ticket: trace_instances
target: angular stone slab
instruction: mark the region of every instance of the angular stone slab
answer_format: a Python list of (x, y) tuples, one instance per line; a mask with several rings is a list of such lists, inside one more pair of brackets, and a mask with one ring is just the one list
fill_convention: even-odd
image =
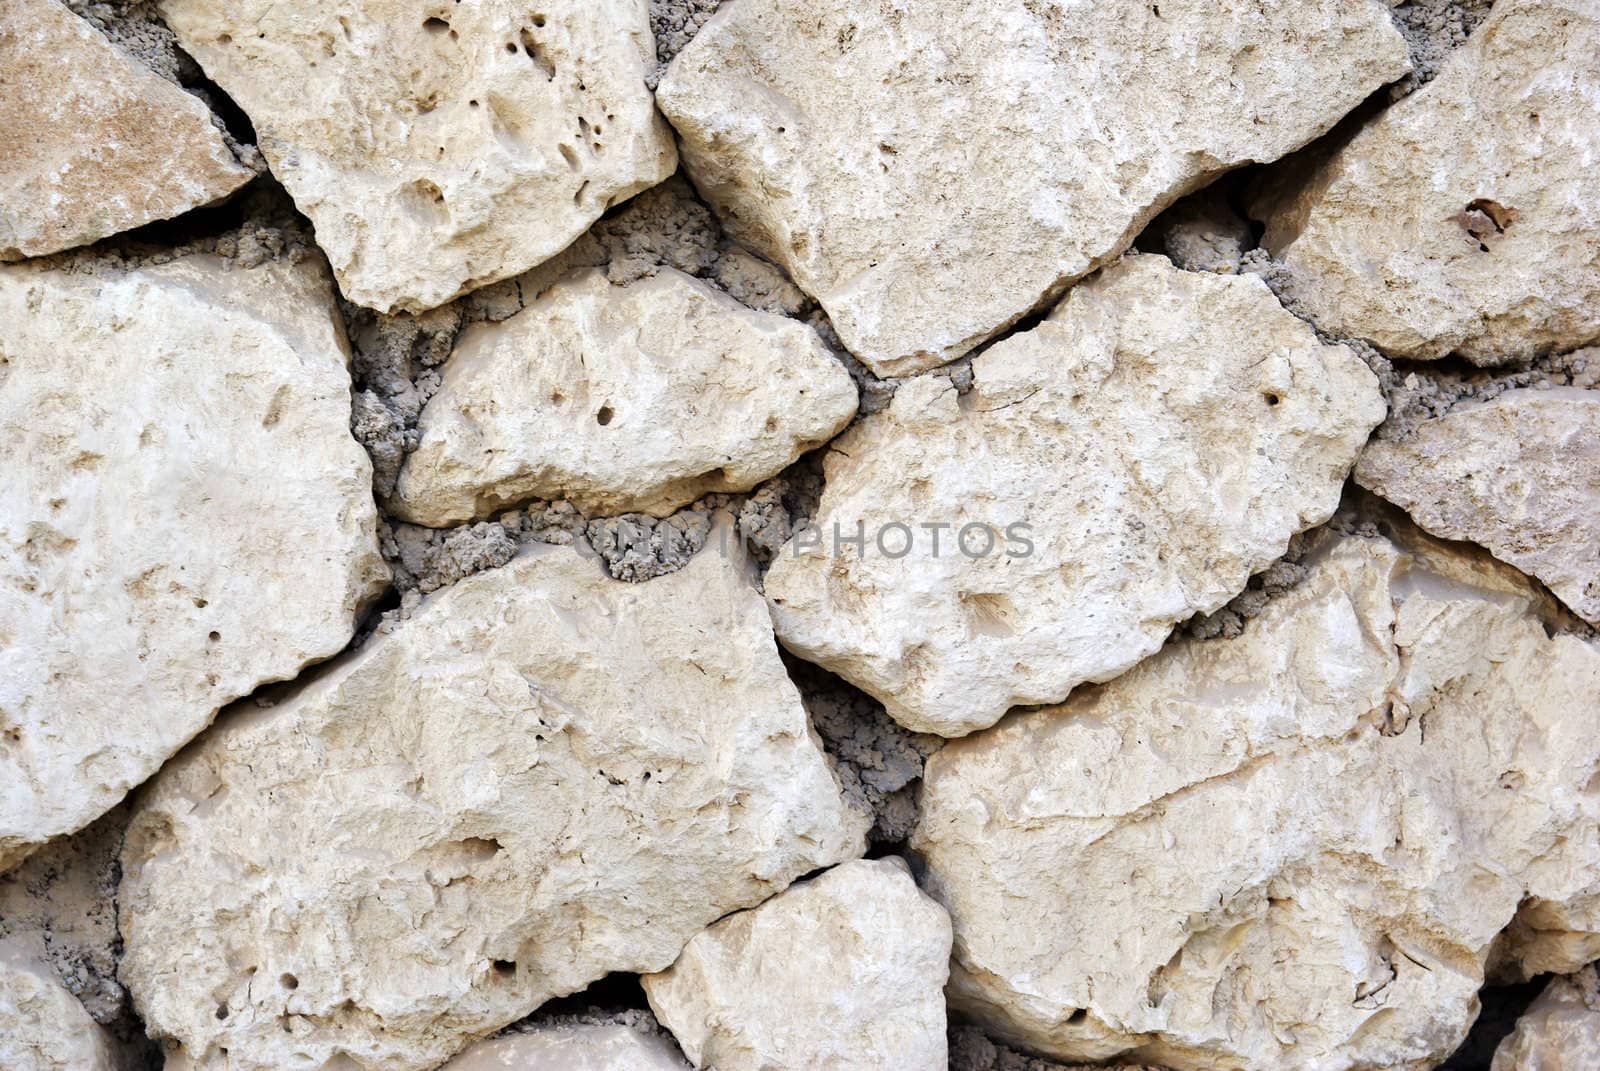
[(1600, 97), (1600, 11), (1591, 0), (1497, 0), (1487, 19), (1445, 63), (1437, 78), (1372, 121), (1271, 215), (1262, 243), (1291, 269), (1297, 306), (1328, 333), (1367, 340), (1393, 356), (1428, 360), (1455, 352), (1483, 365), (1574, 349), (1600, 340), (1600, 167), (1596, 166), (1596, 99)]
[(847, 807), (778, 655), (765, 607), (740, 563), (718, 555), (715, 542), (680, 571), (640, 585), (619, 583), (572, 548), (540, 547), (430, 597), (405, 621), (267, 711), (240, 707), (160, 774), (130, 824), (119, 905), (126, 952), (120, 972), (153, 1034), (173, 1038), (196, 1065), (255, 1071), (325, 1063), (349, 1052), (390, 1071), (431, 1069), (468, 1043), (610, 973), (665, 969), (691, 937), (726, 913), (759, 904), (803, 874), (862, 854), (868, 819)]
[[(972, 362), (973, 389), (962, 397), (944, 377), (922, 377), (902, 385), (888, 410), (863, 419), (831, 445), (813, 547), (795, 537), (774, 562), (764, 585), (784, 645), (872, 694), (907, 728), (954, 737), (995, 723), (1012, 705), (1060, 702), (1076, 684), (1113, 678), (1159, 647), (1175, 622), (1219, 608), (1284, 551), (1290, 536), (1331, 516), (1349, 467), (1385, 409), (1373, 373), (1344, 347), (1325, 346), (1254, 277), (1183, 273), (1160, 256), (1131, 256), (1073, 289), (1044, 324), (994, 346)], [(865, 537), (864, 549), (841, 541)]]
[(670, 176), (677, 163), (671, 132), (656, 112), (644, 79), (656, 62), (646, 0), (484, 0), (474, 3), (349, 0), (287, 5), (271, 0), (160, 0), (160, 10), (184, 47), (250, 116), (273, 173), (313, 224), (347, 298), (384, 312), (426, 310), (469, 290), (521, 273), (561, 251), (611, 206)]
[(153, 221), (170, 218), (228, 195), (254, 176), (234, 158), (204, 103), (119, 51), (105, 36), (56, 0), (7, 0), (0, 8), (0, 243), (0, 262), (77, 247)]
[(588, 514), (641, 511), (663, 516), (707, 493), (746, 491), (840, 431), (857, 412), (857, 392), (849, 375), (810, 327), (781, 316), (749, 310), (728, 296), (681, 272), (666, 269), (625, 287), (612, 285), (596, 270), (561, 282), (510, 320), (470, 327), (445, 366), (442, 385), (420, 417), (420, 445), (407, 459), (390, 506), (404, 520), (440, 528), (489, 515), (535, 497), (569, 500)]
[(1267, 606), (1237, 638), (1176, 643), (1114, 682), (946, 747), (928, 762), (914, 847), (928, 860), (928, 889), (950, 909), (956, 931), (950, 1000), (1003, 1038), (1060, 1059), (1098, 1061), (1123, 1055), (1180, 1068), (1263, 1071), (1437, 1066), (1462, 1040), (1474, 1018), (1489, 947), (1528, 897), (1559, 901), (1586, 894), (1600, 860), (1600, 801), (1592, 791), (1600, 750), (1592, 698), (1600, 692), (1600, 645), (1547, 631), (1538, 597), (1525, 579), (1481, 554), (1467, 558), (1421, 538), (1411, 547), (1375, 536), (1331, 540), (1308, 557), (1310, 576)]
[(8, 459), (7, 478), (0, 482), (0, 870), (52, 837), (75, 831), (105, 812), (208, 724), (222, 705), (340, 651), (388, 577), (377, 546), (370, 462), (350, 433), (349, 356), (326, 274), (313, 260), (239, 268), (210, 255), (195, 255), (158, 266), (96, 273), (22, 265), (0, 267), (0, 456)]
[(686, 168), (732, 234), (779, 265), (826, 309), (844, 344), (879, 375), (903, 375), (957, 358), (1127, 248), (1141, 229), (1171, 202), (1232, 167), (1275, 159), (1320, 135), (1380, 85), (1407, 73), (1406, 47), (1383, 4), (1372, 0), (1308, 0), (1294, 4), (1220, 0), (1126, 0), (1088, 5), (1057, 0), (922, 0), (914, 4), (863, 4), (838, 0), (743, 0), (724, 5), (673, 63), (659, 89), (659, 104), (680, 135)]

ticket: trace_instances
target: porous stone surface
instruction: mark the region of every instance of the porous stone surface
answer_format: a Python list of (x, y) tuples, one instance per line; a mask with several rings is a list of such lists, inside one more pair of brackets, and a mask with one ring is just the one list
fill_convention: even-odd
[(341, 0), (306, 8), (262, 0), (161, 0), (160, 10), (186, 49), (251, 118), (270, 168), (311, 222), (348, 299), (382, 311), (431, 309), (470, 289), (516, 275), (560, 252), (611, 206), (670, 176), (677, 163), (671, 133), (654, 109), (645, 81), (656, 61), (647, 0), (500, 0), (468, 4)]
[(1419, 424), (1406, 439), (1375, 439), (1362, 454), (1355, 471), (1357, 481), (1408, 511), (1425, 528), (1437, 536), (1480, 543), (1501, 559), (1542, 580), (1567, 605), (1591, 623), (1600, 624), (1600, 393), (1567, 386), (1542, 390), (1512, 389), (1485, 403), (1463, 405), (1438, 418)]
[(1236, 638), (1174, 644), (1119, 679), (1040, 712), (1015, 714), (989, 732), (949, 744), (929, 761), (914, 847), (928, 863), (927, 888), (950, 909), (956, 933), (950, 1000), (1002, 1038), (1060, 1059), (1141, 1059), (1188, 1069), (1419, 1069), (1435, 1067), (1467, 1034), (1491, 943), (1530, 897), (1558, 903), (1591, 895), (1600, 846), (1593, 784), (1600, 748), (1586, 711), (1600, 680), (1600, 647), (1552, 628), (1549, 604), (1521, 576), (1490, 558), (1401, 533), (1332, 538), (1308, 557), (1309, 578), (1272, 602)]
[(389, 1071), (432, 1068), (469, 1042), (609, 973), (664, 970), (691, 936), (728, 912), (757, 905), (801, 875), (861, 854), (868, 820), (846, 808), (777, 654), (765, 608), (738, 558), (707, 552), (676, 573), (642, 585), (619, 585), (573, 548), (528, 548), (505, 567), (468, 578), (424, 602), (407, 620), (265, 711), (243, 707), (167, 767), (146, 792), (129, 830), (119, 911), (126, 952), (121, 971), (153, 1034), (173, 1038), (194, 1066), (262, 1071), (349, 1059)]
[(0, 937), (0, 1066), (10, 1071), (120, 1071), (113, 1040), (57, 978), (47, 961), (42, 942), (36, 937)]
[(0, 870), (52, 837), (79, 829), (107, 810), (205, 726), (223, 704), (339, 652), (387, 575), (378, 552), (368, 459), (350, 435), (348, 353), (333, 310), (330, 282), (314, 260), (272, 261), (247, 269), (197, 254), (154, 267), (98, 272), (29, 264), (0, 267), (0, 456), (28, 460), (0, 485)]
[(1600, 169), (1595, 168), (1594, 102), (1600, 95), (1600, 12), (1590, 0), (1498, 0), (1484, 24), (1443, 64), (1437, 79), (1376, 117), (1293, 191), (1270, 216), (1262, 244), (1289, 269), (1298, 306), (1322, 329), (1338, 336), (1365, 339), (1391, 356), (1430, 360), (1455, 352), (1480, 365), (1500, 363), (1583, 346), (1600, 339)]
[(722, 1071), (767, 1071), (774, 1068), (901, 1069), (905, 1071), (948, 1071), (943, 989), (948, 973), (952, 930), (946, 912), (919, 890), (903, 860), (892, 858), (847, 862), (814, 879), (797, 884), (753, 910), (729, 916), (693, 938), (670, 969), (641, 979), (657, 1018), (672, 1032), (696, 1067)]
[[(972, 388), (964, 395), (945, 377), (923, 377), (903, 383), (887, 411), (863, 419), (830, 445), (815, 532), (794, 536), (764, 580), (776, 629), (785, 646), (879, 698), (892, 717), (911, 729), (954, 737), (993, 724), (1012, 705), (1058, 702), (1077, 684), (1113, 678), (1159, 647), (1175, 622), (1218, 609), (1283, 552), (1292, 534), (1328, 519), (1362, 442), (1385, 413), (1375, 377), (1348, 349), (1323, 345), (1253, 277), (1179, 272), (1163, 256), (1129, 256), (1073, 290), (1044, 323), (993, 346), (972, 362)], [(864, 533), (864, 548), (841, 543)]]
[(619, 1025), (553, 1025), (475, 1043), (443, 1066), (440, 1071), (688, 1071), (689, 1066), (669, 1041)]
[(1277, 158), (1319, 136), (1369, 93), (1409, 70), (1404, 41), (1377, 0), (1315, 0), (1291, 5), (1209, 0), (1126, 1), (1086, 8), (1059, 0), (862, 5), (831, 0), (742, 0), (723, 6), (675, 60), (657, 91), (660, 106), (679, 133), (686, 168), (734, 236), (780, 265), (825, 308), (846, 347), (879, 375), (901, 375), (957, 358), (1129, 246), (1143, 226), (1175, 199), (1232, 167)]
[(1500, 1043), (1489, 1071), (1577, 1071), (1600, 1066), (1600, 978), (1591, 965), (1573, 976), (1555, 978), (1520, 1017), (1513, 1032)]
[(521, 312), (500, 323), (469, 326), (444, 368), (441, 385), (419, 418), (419, 446), (406, 460), (388, 507), (403, 520), (438, 528), (490, 515), (533, 498), (565, 498), (586, 514), (638, 511), (663, 516), (709, 492), (746, 491), (837, 433), (857, 412), (857, 393), (848, 373), (810, 328), (789, 318), (750, 310), (722, 292), (671, 268), (620, 287), (592, 268), (558, 284)]
[(231, 153), (205, 105), (130, 57), (56, 0), (8, 0), (0, 9), (0, 178), (0, 261), (15, 260), (88, 244), (118, 232), (177, 215), (230, 194), (254, 176)]

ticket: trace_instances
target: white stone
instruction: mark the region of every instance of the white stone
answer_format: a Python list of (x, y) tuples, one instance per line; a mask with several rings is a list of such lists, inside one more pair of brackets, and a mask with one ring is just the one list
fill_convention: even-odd
[(863, 4), (837, 0), (742, 0), (724, 5), (674, 61), (659, 89), (659, 104), (679, 133), (686, 167), (731, 234), (780, 265), (825, 308), (845, 345), (879, 375), (902, 375), (956, 358), (1121, 252), (1166, 205), (1232, 167), (1275, 159), (1320, 135), (1376, 88), (1408, 71), (1405, 44), (1377, 0), (1304, 0), (1294, 4), (1220, 0), (1126, 0), (1094, 4), (1063, 0), (926, 0), (913, 4)]
[(1464, 405), (1441, 417), (1421, 423), (1408, 438), (1373, 440), (1359, 459), (1355, 474), (1357, 481), (1408, 511), (1425, 529), (1440, 537), (1478, 542), (1501, 559), (1542, 580), (1567, 605), (1590, 622), (1600, 624), (1600, 392), (1560, 387), (1546, 390), (1514, 389), (1486, 403)]
[(420, 417), (420, 444), (402, 469), (390, 509), (402, 519), (439, 528), (483, 517), (535, 497), (568, 500), (586, 513), (615, 514), (637, 510), (663, 516), (709, 492), (745, 491), (782, 470), (803, 453), (833, 437), (856, 414), (857, 392), (849, 375), (809, 326), (781, 316), (753, 311), (688, 275), (666, 268), (629, 286), (613, 286), (600, 271), (586, 271), (559, 283), (516, 317), (469, 327), (445, 367), (442, 384)]
[[(1385, 410), (1373, 373), (1344, 347), (1324, 346), (1254, 278), (1181, 272), (1160, 256), (1130, 256), (1073, 289), (1045, 323), (993, 346), (972, 362), (974, 388), (963, 397), (941, 376), (903, 383), (888, 410), (861, 421), (833, 443), (825, 459), (826, 486), (818, 516), (820, 546), (807, 551), (799, 534), (775, 560), (764, 586), (784, 646), (869, 692), (906, 727), (953, 737), (992, 724), (1012, 705), (1058, 702), (1077, 684), (1114, 678), (1160, 646), (1174, 623), (1219, 608), (1284, 551), (1290, 536), (1331, 516), (1352, 461)], [(998, 531), (986, 557), (962, 554), (956, 540), (969, 523)], [(866, 532), (866, 551), (835, 545), (835, 527), (844, 538)], [(979, 527), (965, 541), (973, 555), (991, 544)]]
[(36, 936), (0, 938), (0, 1066), (9, 1071), (118, 1071), (118, 1061), (112, 1039), (54, 974), (46, 959), (44, 947)]
[(1002, 1037), (1060, 1059), (1136, 1058), (1195, 1071), (1337, 1071), (1433, 1068), (1460, 1043), (1473, 1019), (1489, 947), (1527, 897), (1559, 902), (1585, 894), (1600, 861), (1599, 738), (1593, 728), (1593, 697), (1600, 692), (1600, 647), (1569, 634), (1549, 635), (1540, 614), (1555, 611), (1516, 573), (1484, 556), (1464, 557), (1416, 533), (1400, 545), (1381, 537), (1327, 537), (1308, 557), (1309, 577), (1268, 604), (1238, 638), (1176, 643), (1117, 680), (1041, 712), (1016, 714), (988, 732), (948, 745), (928, 762), (914, 847), (928, 862), (927, 888), (949, 908), (956, 929), (950, 1000)]
[(905, 864), (897, 858), (846, 862), (817, 878), (797, 884), (757, 908), (725, 918), (692, 939), (671, 969), (641, 979), (653, 1010), (697, 1067), (728, 1071), (827, 1068), (836, 1071), (948, 1071), (944, 987), (949, 971), (951, 928), (947, 912), (918, 889)]
[(432, 1069), (467, 1043), (611, 972), (649, 972), (669, 967), (687, 940), (726, 913), (758, 904), (803, 874), (862, 854), (867, 820), (846, 806), (779, 658), (765, 609), (741, 563), (719, 554), (716, 539), (681, 571), (639, 585), (611, 581), (592, 558), (570, 548), (530, 547), (505, 567), (465, 579), (423, 601), (407, 621), (322, 674), (271, 710), (238, 709), (164, 770), (145, 794), (129, 830), (118, 910), (127, 949), (120, 972), (153, 1035), (174, 1038), (196, 1067), (251, 1071), (322, 1065), (346, 1052), (387, 1071)]
[(6, 0), (0, 7), (0, 261), (21, 259), (90, 243), (118, 232), (177, 215), (230, 194), (254, 176), (234, 158), (204, 103), (135, 61), (57, 0)]
[(347, 298), (380, 311), (429, 309), (471, 289), (518, 274), (557, 254), (613, 205), (668, 177), (676, 167), (675, 146), (644, 82), (656, 62), (646, 0), (483, 0), (467, 4), (445, 0), (335, 0), (309, 5), (263, 0), (160, 0), (161, 12), (185, 48), (250, 117), (271, 170), (311, 221)]
[(1589, 1071), (1600, 1066), (1600, 983), (1594, 967), (1588, 967), (1575, 976), (1555, 978), (1523, 1013), (1511, 1034), (1502, 1040), (1495, 1053), (1490, 1071)]
[(1297, 305), (1327, 332), (1367, 340), (1393, 356), (1428, 360), (1457, 352), (1478, 363), (1494, 363), (1575, 348), (1600, 339), (1600, 167), (1596, 167), (1596, 102), (1600, 97), (1600, 9), (1590, 0), (1498, 0), (1486, 20), (1445, 63), (1437, 79), (1381, 114), (1322, 165), (1271, 217), (1262, 243), (1290, 268)]
[(221, 705), (338, 652), (353, 635), (356, 618), (388, 577), (377, 548), (370, 462), (350, 433), (348, 353), (326, 275), (313, 261), (233, 268), (206, 254), (152, 267), (84, 273), (25, 265), (0, 267), (0, 456), (12, 460), (0, 488), (0, 870), (51, 837), (77, 830), (111, 807), (209, 723)]
[(688, 1066), (668, 1041), (623, 1025), (554, 1025), (476, 1043), (441, 1067), (440, 1071), (688, 1071)]

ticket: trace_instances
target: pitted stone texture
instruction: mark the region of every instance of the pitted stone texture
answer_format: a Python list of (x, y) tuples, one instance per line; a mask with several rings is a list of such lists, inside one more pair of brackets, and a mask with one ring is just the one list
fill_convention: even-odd
[(646, 0), (481, 0), (475, 3), (334, 0), (309, 6), (265, 0), (161, 0), (160, 9), (183, 45), (250, 116), (271, 169), (312, 223), (348, 299), (384, 312), (429, 310), (466, 291), (523, 272), (561, 251), (612, 205), (670, 176), (677, 163), (671, 132), (656, 112), (644, 79), (656, 63)]
[(613, 285), (598, 271), (586, 271), (555, 286), (530, 307), (502, 323), (473, 325), (461, 339), (419, 424), (421, 442), (401, 472), (390, 510), (405, 520), (438, 528), (489, 515), (533, 498), (565, 498), (586, 513), (603, 515), (637, 511), (663, 516), (709, 492), (745, 491), (791, 464), (799, 455), (831, 438), (856, 414), (857, 394), (849, 374), (808, 326), (781, 316), (753, 311), (688, 275), (666, 268), (624, 287)]
[(1484, 24), (1446, 61), (1437, 79), (1380, 115), (1321, 166), (1308, 183), (1270, 218), (1263, 244), (1289, 267), (1298, 307), (1328, 333), (1367, 340), (1391, 356), (1430, 359), (1457, 352), (1477, 363), (1490, 364), (1571, 349), (1600, 340), (1600, 167), (1596, 167), (1595, 114), (1600, 92), (1600, 9), (1590, 0), (1498, 0)]
[(723, 6), (676, 59), (659, 88), (659, 104), (680, 134), (685, 165), (732, 235), (779, 264), (826, 309), (845, 346), (880, 375), (901, 375), (955, 359), (1117, 254), (1168, 204), (1231, 167), (1278, 158), (1323, 133), (1372, 91), (1409, 70), (1405, 45), (1381, 3), (1365, 0), (1254, 3), (1243, 0), (1128, 0), (1092, 5), (1060, 0), (860, 4), (833, 0), (743, 0)]
[(475, 1043), (444, 1065), (439, 1071), (688, 1071), (689, 1067), (667, 1039), (647, 1035), (623, 1025), (555, 1025)]
[[(1175, 622), (1222, 606), (1283, 552), (1291, 535), (1329, 518), (1350, 465), (1385, 410), (1374, 375), (1346, 348), (1323, 345), (1253, 277), (1182, 273), (1160, 256), (1131, 256), (1073, 289), (1044, 324), (992, 347), (972, 362), (973, 389), (963, 396), (942, 376), (903, 383), (888, 411), (865, 418), (837, 440), (825, 459), (826, 486), (817, 519), (822, 546), (808, 552), (797, 535), (775, 560), (764, 585), (783, 644), (877, 697), (894, 719), (914, 730), (957, 736), (992, 724), (1012, 705), (1060, 702), (1077, 683), (1111, 679), (1159, 647)], [(988, 555), (980, 529), (972, 529), (962, 553), (956, 539), (969, 523), (999, 530)], [(844, 537), (866, 532), (866, 552), (833, 544), (835, 525)], [(910, 553), (890, 558), (906, 541), (895, 525), (907, 525), (916, 541)], [(934, 557), (929, 524), (949, 525)], [(1018, 523), (1030, 526), (1024, 542), (1005, 538)]]
[(1548, 390), (1512, 389), (1487, 403), (1467, 405), (1417, 426), (1412, 436), (1398, 440), (1376, 439), (1366, 448), (1356, 468), (1356, 481), (1407, 510), (1425, 529), (1439, 536), (1479, 543), (1503, 560), (1540, 579), (1572, 609), (1591, 623), (1600, 624), (1600, 393), (1559, 386)]
[(55, 977), (38, 936), (0, 938), (0, 1066), (9, 1071), (120, 1071), (116, 1050), (111, 1036), (91, 1018), (73, 994)]
[(345, 1056), (382, 1071), (421, 1071), (556, 996), (574, 992), (609, 972), (655, 972), (670, 965), (688, 939), (726, 913), (759, 904), (802, 874), (862, 854), (867, 820), (847, 810), (776, 649), (765, 607), (740, 564), (708, 550), (681, 571), (638, 586), (616, 583), (574, 549), (543, 546), (426, 599), (412, 616), (269, 711), (237, 710), (155, 779), (129, 829), (119, 913), (127, 950), (121, 972), (153, 1035), (174, 1037), (196, 1067), (248, 1071), (322, 1065)]
[(1466, 558), (1417, 534), (1409, 549), (1381, 537), (1349, 537), (1318, 548), (1307, 581), (1272, 602), (1237, 638), (1174, 644), (1111, 684), (1079, 693), (1063, 706), (1013, 716), (989, 732), (949, 745), (929, 761), (915, 846), (928, 862), (928, 889), (950, 909), (956, 932), (950, 999), (1002, 1037), (1062, 1059), (1132, 1058), (1190, 1069), (1421, 1071), (1435, 1066), (1460, 1043), (1474, 1017), (1488, 948), (1528, 896), (1559, 902), (1584, 894), (1600, 858), (1600, 802), (1592, 790), (1600, 753), (1590, 711), (1600, 683), (1600, 648), (1574, 636), (1547, 633), (1538, 596), (1522, 576), (1481, 554)]
[(1554, 979), (1520, 1017), (1513, 1032), (1502, 1041), (1495, 1053), (1490, 1071), (1586, 1071), (1600, 1066), (1600, 981), (1594, 967), (1587, 967), (1574, 976)]
[(231, 269), (214, 256), (196, 255), (151, 268), (81, 275), (29, 264), (0, 268), (0, 456), (19, 460), (0, 484), (0, 870), (52, 837), (79, 829), (111, 807), (209, 723), (220, 706), (341, 650), (387, 575), (377, 548), (369, 459), (351, 436), (348, 355), (326, 275), (312, 260)]
[(726, 1071), (827, 1068), (837, 1071), (948, 1071), (944, 988), (949, 969), (951, 930), (947, 912), (919, 890), (902, 860), (891, 858), (847, 862), (812, 880), (794, 886), (755, 909), (725, 918), (692, 939), (671, 969), (641, 979), (653, 1009), (697, 1067)]
[(7, 0), (0, 8), (0, 247), (0, 260), (14, 260), (79, 246), (157, 220), (169, 218), (228, 195), (254, 176), (234, 158), (204, 104), (133, 60), (57, 0)]

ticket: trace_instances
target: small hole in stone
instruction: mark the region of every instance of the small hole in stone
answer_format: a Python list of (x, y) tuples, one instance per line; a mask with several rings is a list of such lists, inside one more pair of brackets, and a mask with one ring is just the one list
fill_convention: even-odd
[(1277, 406), (1283, 400), (1277, 393), (1267, 392), (1262, 395), (1268, 406)]
[(532, 16), (532, 23), (537, 28), (543, 28), (546, 24), (546, 16), (542, 14), (536, 14)]
[(226, 1020), (229, 1015), (229, 1006), (225, 1003), (219, 1003), (215, 1011), (215, 1018), (219, 1020)]
[(437, 35), (445, 33), (451, 28), (447, 20), (436, 17), (431, 17), (423, 21), (423, 29), (430, 34)]
[(204, 608), (208, 605), (208, 601), (203, 598), (194, 598), (193, 603), (196, 608)]
[(220, 45), (227, 45), (232, 43), (232, 37), (228, 34), (222, 34), (217, 39), (216, 43)]
[(596, 414), (596, 420), (599, 425), (606, 426), (612, 422), (614, 415), (614, 411), (608, 404), (600, 408)]
[(574, 150), (566, 144), (560, 144), (559, 149), (562, 156), (571, 168), (576, 171), (579, 167), (579, 160)]
[(293, 973), (285, 973), (280, 976), (280, 984), (286, 989), (293, 990), (298, 988), (299, 984), (298, 978)]
[(475, 100), (469, 100), (469, 107), (474, 108), (478, 108), (480, 105), (479, 101)]
[(499, 960), (492, 961), (492, 968), (497, 975), (504, 978), (510, 978), (515, 976), (516, 970), (516, 965), (515, 961)]
[(558, 391), (554, 391), (550, 397), (550, 402), (553, 404), (560, 404), (565, 401), (565, 395)]
[(220, 641), (221, 637), (220, 633), (216, 631), (211, 631), (208, 635), (208, 640), (214, 643)]

